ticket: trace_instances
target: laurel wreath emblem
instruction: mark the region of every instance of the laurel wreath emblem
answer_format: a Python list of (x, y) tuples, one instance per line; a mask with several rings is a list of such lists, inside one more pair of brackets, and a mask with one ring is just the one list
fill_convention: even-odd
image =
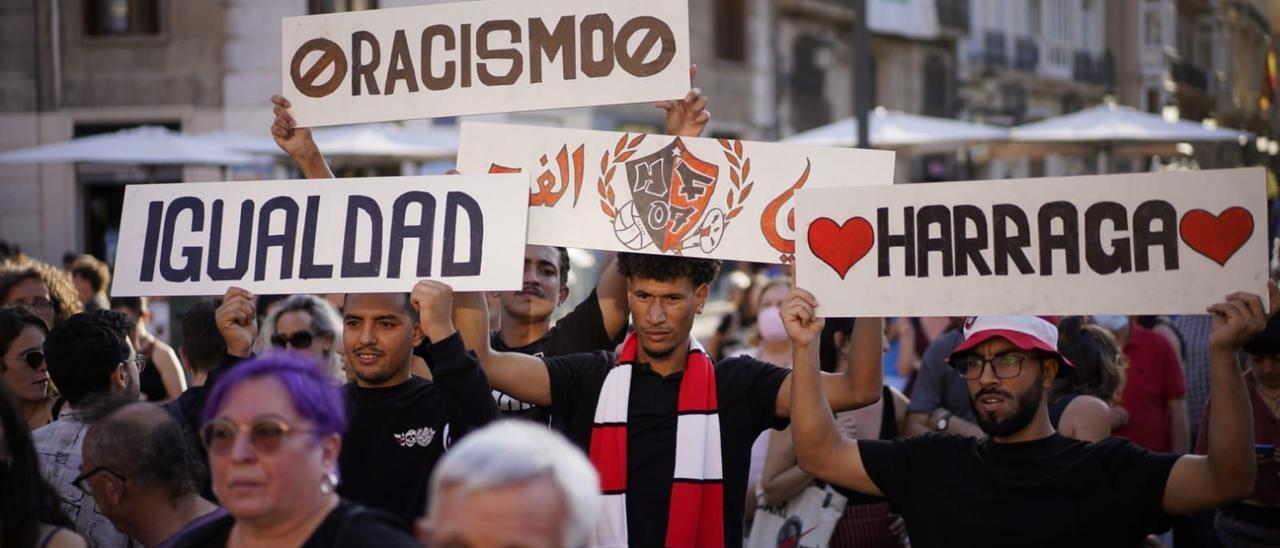
[[(614, 148), (603, 153), (600, 162), (601, 175), (597, 181), (597, 192), (599, 196), (601, 210), (611, 221), (615, 219), (619, 212), (612, 184), (618, 166), (624, 163), (635, 155), (639, 146), (648, 135), (639, 133), (633, 137), (630, 133), (624, 133), (617, 142)], [(725, 227), (742, 212), (742, 205), (748, 198), (754, 186), (754, 182), (750, 181), (751, 161), (744, 156), (742, 142), (738, 140), (717, 139), (730, 166), (730, 180), (732, 187), (726, 197)]]
[(730, 180), (733, 187), (726, 196), (726, 207), (728, 211), (725, 216), (725, 227), (727, 228), (733, 219), (741, 213), (743, 204), (747, 199), (753, 189), (754, 183), (749, 181), (751, 165), (750, 159), (745, 157), (741, 140), (718, 139), (724, 154), (730, 165)]
[(615, 194), (612, 188), (612, 182), (618, 165), (624, 163), (634, 155), (638, 147), (646, 138), (648, 134), (639, 134), (633, 138), (629, 133), (624, 133), (612, 151), (606, 149), (602, 156), (600, 163), (601, 174), (597, 182), (597, 191), (600, 197), (601, 208), (605, 215), (612, 221), (616, 218), (618, 211)]

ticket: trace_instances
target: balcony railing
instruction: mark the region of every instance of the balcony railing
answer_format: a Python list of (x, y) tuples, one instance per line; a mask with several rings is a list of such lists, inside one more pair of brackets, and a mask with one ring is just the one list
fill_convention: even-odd
[(1077, 50), (1073, 54), (1072, 77), (1075, 81), (1101, 85), (1109, 85), (1112, 81), (1114, 67), (1109, 54), (1096, 55), (1087, 51)]
[(1007, 43), (1005, 33), (997, 31), (986, 31), (984, 37), (983, 48), (981, 54), (982, 64), (993, 67), (1007, 67), (1009, 62), (1007, 51)]

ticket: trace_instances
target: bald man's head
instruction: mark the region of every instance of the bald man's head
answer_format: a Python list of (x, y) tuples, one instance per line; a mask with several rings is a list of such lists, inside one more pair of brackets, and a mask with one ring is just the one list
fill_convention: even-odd
[(107, 412), (94, 421), (85, 438), (83, 453), (85, 472), (101, 467), (125, 478), (130, 482), (139, 485), (166, 489), (172, 500), (196, 494), (198, 489), (198, 474), (202, 473), (202, 465), (195, 459), (177, 422), (163, 409), (153, 404), (131, 403)]

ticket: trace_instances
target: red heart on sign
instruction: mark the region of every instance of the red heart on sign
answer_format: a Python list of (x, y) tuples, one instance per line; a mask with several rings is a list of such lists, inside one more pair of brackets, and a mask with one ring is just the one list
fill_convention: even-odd
[(822, 217), (812, 222), (808, 229), (808, 245), (813, 254), (831, 267), (844, 279), (849, 269), (868, 253), (874, 242), (874, 233), (869, 221), (860, 217), (854, 217), (845, 221), (843, 225), (838, 225), (833, 219)]
[(1182, 239), (1190, 248), (1223, 266), (1250, 238), (1253, 232), (1254, 224), (1251, 213), (1247, 209), (1240, 207), (1230, 207), (1217, 216), (1201, 209), (1192, 210), (1183, 215), (1179, 231)]

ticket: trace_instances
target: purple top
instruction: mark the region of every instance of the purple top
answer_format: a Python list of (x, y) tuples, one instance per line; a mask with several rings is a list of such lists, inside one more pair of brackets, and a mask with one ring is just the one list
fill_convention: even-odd
[(223, 507), (218, 507), (213, 511), (209, 512), (190, 521), (180, 530), (167, 539), (152, 548), (169, 548), (172, 546), (188, 532), (213, 521), (218, 520), (227, 516), (227, 512)]

